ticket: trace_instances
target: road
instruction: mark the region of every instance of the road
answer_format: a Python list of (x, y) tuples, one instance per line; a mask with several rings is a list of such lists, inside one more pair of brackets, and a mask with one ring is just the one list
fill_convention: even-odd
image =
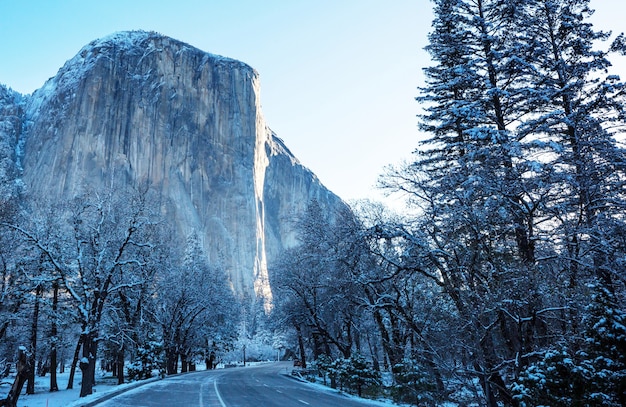
[(352, 398), (286, 377), (284, 373), (292, 369), (290, 362), (279, 362), (252, 367), (224, 369), (179, 375), (145, 385), (97, 405), (101, 407), (155, 407), (164, 406), (173, 407), (177, 406), (184, 407), (287, 407), (291, 406), (302, 407), (333, 407), (342, 406), (351, 407), (380, 406), (385, 404)]

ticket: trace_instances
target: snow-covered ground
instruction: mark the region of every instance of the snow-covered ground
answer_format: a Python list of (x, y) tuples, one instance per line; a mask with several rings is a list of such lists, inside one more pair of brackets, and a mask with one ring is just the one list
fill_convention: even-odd
[(336, 389), (333, 389), (318, 382), (312, 382), (304, 380), (303, 382), (307, 383), (307, 385), (314, 388), (320, 392), (324, 392), (336, 394), (343, 394), (345, 397), (356, 400), (362, 400), (366, 401), (369, 406), (388, 407), (409, 407), (406, 405), (399, 405), (388, 399), (380, 399), (376, 400), (368, 399), (364, 399), (360, 397), (346, 393)]
[[(58, 392), (49, 392), (49, 386), (50, 376), (42, 377), (36, 375), (35, 388), (35, 394), (31, 395), (25, 395), (25, 386), (19, 398), (17, 407), (78, 407), (93, 401), (110, 392), (117, 391), (129, 387), (137, 386), (137, 382), (121, 385), (117, 385), (117, 378), (112, 377), (110, 373), (98, 371), (96, 378), (96, 384), (93, 395), (83, 398), (79, 398), (80, 390), (81, 372), (77, 371), (74, 382), (74, 389), (66, 390), (69, 374), (69, 368), (62, 374), (57, 373), (57, 380), (59, 388)], [(15, 377), (10, 376), (3, 380), (3, 384), (0, 388), (0, 397), (5, 397)]]

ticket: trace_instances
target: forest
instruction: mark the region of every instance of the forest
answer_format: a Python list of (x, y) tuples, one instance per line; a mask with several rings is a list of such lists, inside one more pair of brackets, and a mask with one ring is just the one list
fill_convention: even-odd
[(511, 406), (626, 406), (626, 315), (625, 310), (626, 222), (626, 157), (624, 147), (624, 83), (611, 70), (610, 55), (625, 55), (624, 36), (595, 30), (589, 20), (592, 13), (587, 0), (435, 0), (433, 25), (427, 48), (433, 63), (424, 70), (427, 79), (416, 98), (422, 110), (418, 126), (424, 138), (408, 162), (392, 166), (380, 179), (381, 188), (406, 196), (408, 212), (399, 217), (369, 202), (355, 208), (356, 216), (346, 215), (334, 224), (321, 225), (322, 218), (314, 202), (299, 226), (301, 245), (289, 251), (275, 274), (276, 312), (295, 329), (303, 358), (308, 357), (336, 381), (347, 364), (364, 379), (355, 382), (344, 374), (344, 386), (363, 391), (379, 392), (384, 371), (394, 375), (387, 390), (396, 401), (416, 405), (438, 405), (451, 401), (458, 405)]
[(123, 193), (115, 192), (85, 194), (63, 204), (31, 203), (28, 208), (14, 207), (9, 203), (3, 206), (2, 259), (0, 345), (5, 364), (14, 360), (12, 356), (23, 352), (28, 367), (22, 380), (28, 394), (34, 394), (34, 375), (50, 376), (50, 391), (59, 390), (55, 374), (68, 366), (71, 370), (67, 388), (73, 388), (76, 369), (80, 369), (81, 396), (92, 394), (96, 375), (96, 362), (118, 379), (118, 383), (152, 377), (156, 371), (163, 375), (193, 370), (198, 361), (214, 367), (216, 352), (228, 350), (234, 344), (243, 302), (235, 297), (224, 271), (211, 266), (201, 250), (198, 236), (192, 234), (182, 246), (166, 241), (173, 234), (145, 200), (151, 200), (147, 191)]
[(380, 189), (405, 198), (407, 208), (399, 214), (376, 202), (354, 202), (349, 210), (329, 216), (315, 200), (295, 222), (298, 244), (286, 250), (269, 268), (273, 297), (272, 312), (266, 313), (249, 298), (236, 297), (223, 270), (201, 256), (199, 237), (191, 234), (181, 250), (173, 249), (157, 208), (152, 208), (149, 187), (124, 192), (95, 191), (58, 206), (39, 201), (22, 205), (13, 175), (1, 161), (2, 195), (0, 210), (0, 358), (11, 362), (19, 352), (29, 359), (28, 375), (50, 374), (50, 391), (57, 389), (56, 371), (66, 365), (82, 372), (81, 395), (92, 394), (97, 360), (103, 362), (121, 382), (149, 377), (157, 369), (165, 375), (194, 369), (199, 360), (210, 369), (221, 355), (261, 341), (269, 351), (292, 349), (305, 372), (334, 387), (366, 397), (385, 397), (408, 406), (626, 406), (626, 151), (624, 147), (626, 85), (611, 69), (611, 56), (626, 55), (625, 36), (596, 30), (590, 22), (589, 0), (433, 0), (434, 18), (427, 48), (432, 61), (424, 70), (426, 81), (415, 93), (421, 139), (409, 161), (390, 166), (380, 179)]

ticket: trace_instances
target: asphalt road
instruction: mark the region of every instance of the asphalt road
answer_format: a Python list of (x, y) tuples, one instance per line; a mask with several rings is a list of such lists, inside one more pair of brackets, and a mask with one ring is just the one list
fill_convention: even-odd
[(382, 403), (357, 400), (335, 392), (322, 389), (317, 386), (301, 382), (284, 375), (293, 368), (289, 362), (280, 362), (251, 367), (225, 369), (185, 374), (150, 383), (115, 397), (97, 405), (101, 407), (155, 407), (160, 406), (179, 407), (282, 407), (297, 406), (330, 407), (345, 406), (349, 407), (380, 406)]

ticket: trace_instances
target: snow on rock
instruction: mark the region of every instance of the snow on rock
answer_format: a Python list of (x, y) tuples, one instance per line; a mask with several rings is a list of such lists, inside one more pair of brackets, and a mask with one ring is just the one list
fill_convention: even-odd
[(94, 41), (84, 47), (26, 101), (24, 145), (22, 150), (23, 180), (28, 193), (34, 198), (42, 196), (64, 200), (90, 189), (112, 188), (121, 191), (139, 183), (149, 183), (157, 196), (161, 212), (179, 235), (170, 240), (184, 242), (191, 232), (198, 233), (209, 261), (226, 270), (235, 292), (255, 294), (271, 306), (270, 263), (284, 247), (294, 243), (293, 218), (314, 198), (331, 213), (346, 205), (323, 186), (313, 174), (299, 163), (282, 142), (268, 129), (261, 111), (259, 74), (242, 62), (205, 52), (184, 43), (153, 32), (132, 31), (116, 33)]

